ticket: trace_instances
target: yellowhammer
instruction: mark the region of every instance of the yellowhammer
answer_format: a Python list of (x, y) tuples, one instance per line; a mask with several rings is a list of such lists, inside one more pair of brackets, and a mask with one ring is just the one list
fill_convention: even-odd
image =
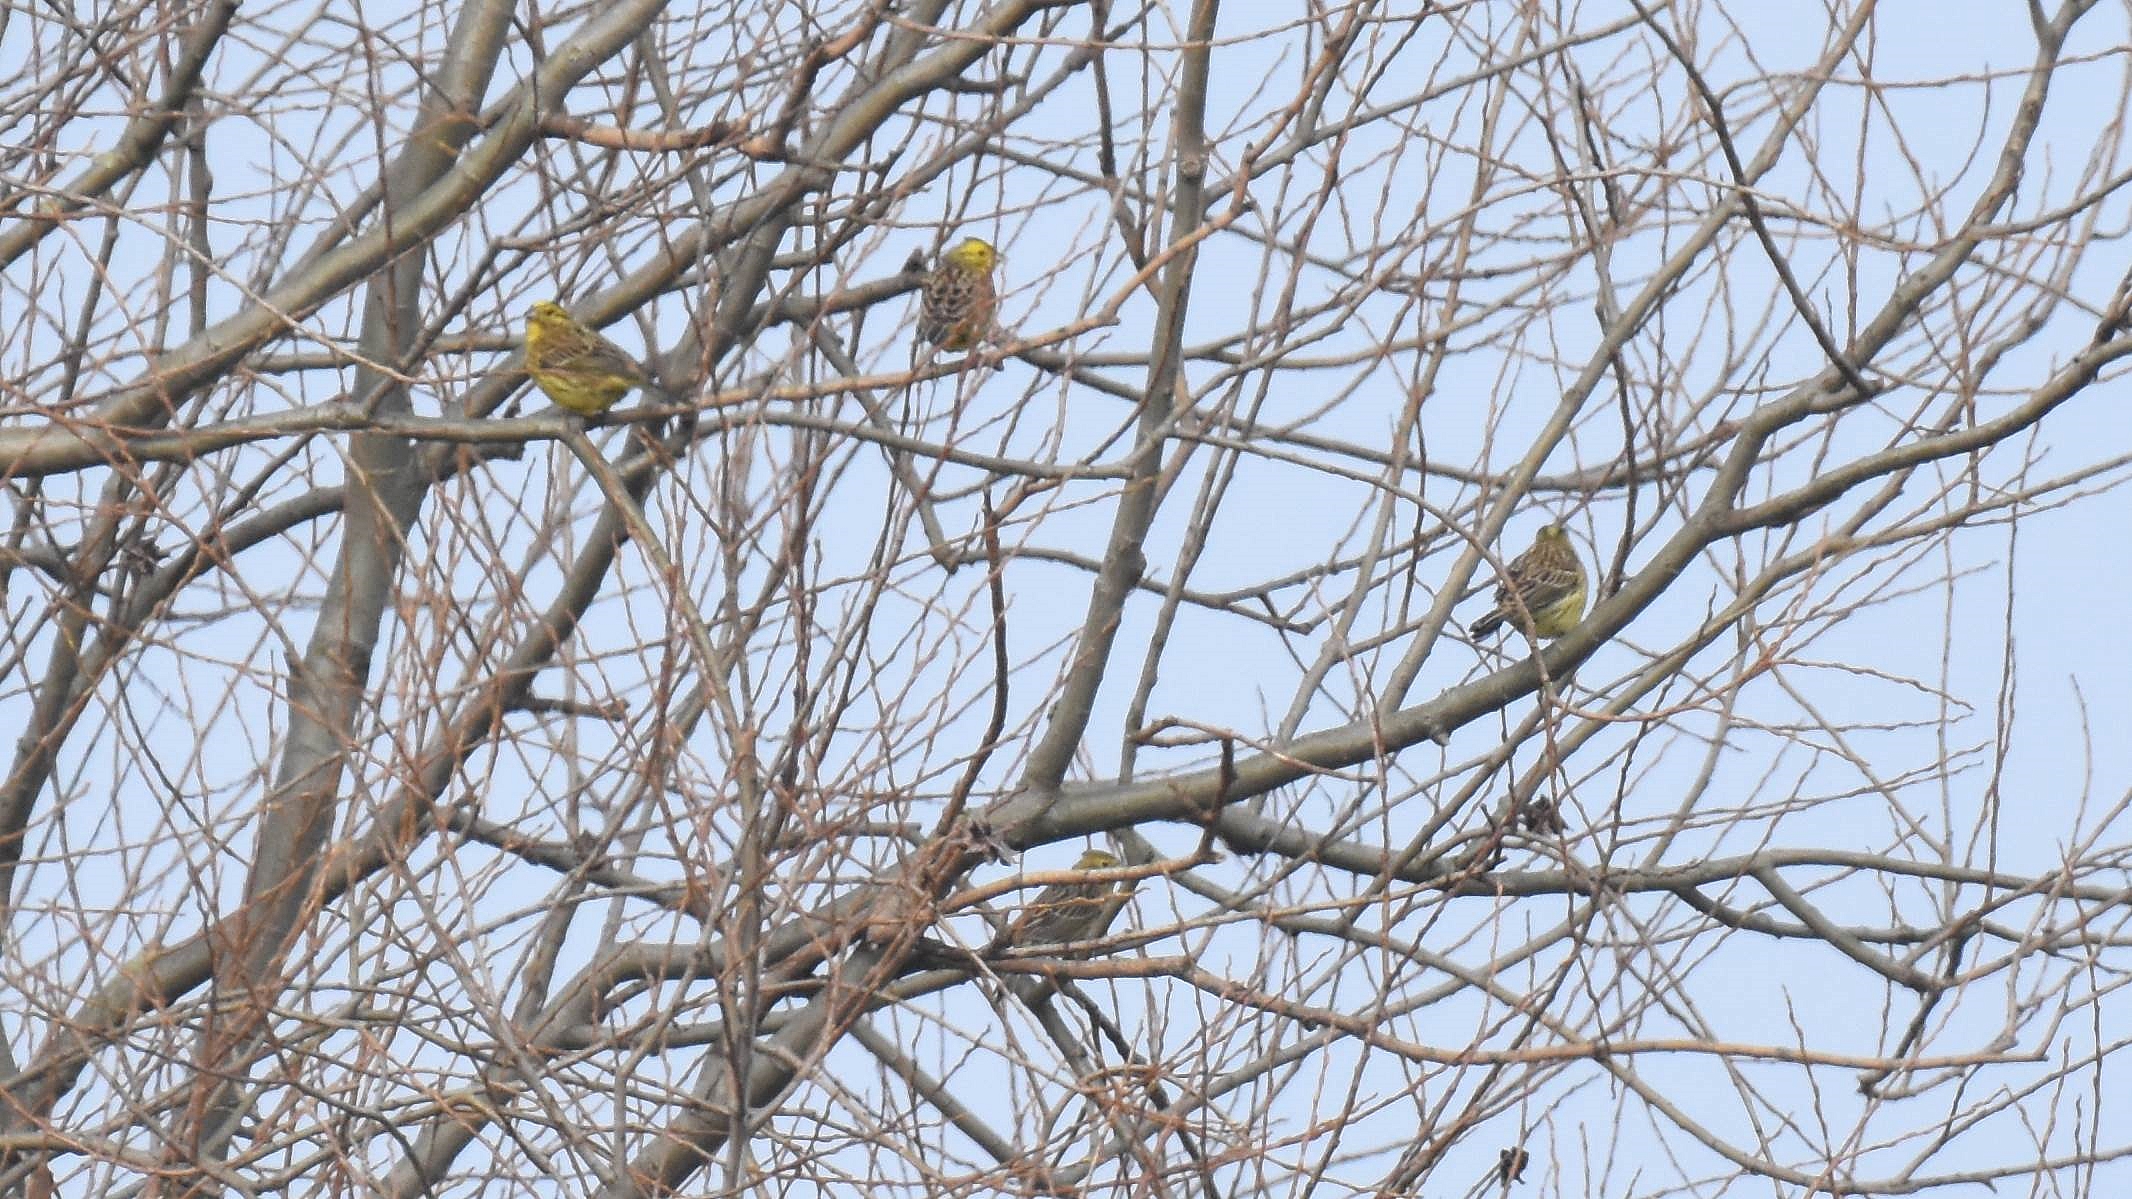
[[(990, 954), (1009, 948), (1021, 949), (1094, 940), (1103, 936), (1130, 895), (1131, 884), (1121, 881), (1116, 883), (1100, 882), (1057, 883), (1044, 887), (995, 939), (986, 952)], [(1121, 862), (1114, 854), (1097, 848), (1085, 851), (1074, 864), (1074, 870), (1097, 870), (1117, 867)]]
[(605, 412), (630, 391), (645, 384), (644, 371), (634, 359), (615, 344), (575, 320), (557, 302), (545, 301), (534, 303), (527, 316), (524, 344), (524, 367), (537, 386), (556, 404), (576, 414), (591, 416)]
[(1550, 523), (1539, 531), (1532, 546), (1509, 564), (1507, 579), (1496, 589), (1493, 608), (1470, 626), (1470, 634), (1477, 638), (1489, 636), (1508, 620), (1527, 632), (1549, 639), (1562, 636), (1577, 624), (1582, 617), (1587, 596), (1587, 575), (1562, 525)]
[(923, 283), (917, 333), (921, 339), (955, 351), (968, 350), (980, 344), (991, 332), (999, 301), (992, 273), (1001, 258), (991, 243), (970, 236), (945, 253)]

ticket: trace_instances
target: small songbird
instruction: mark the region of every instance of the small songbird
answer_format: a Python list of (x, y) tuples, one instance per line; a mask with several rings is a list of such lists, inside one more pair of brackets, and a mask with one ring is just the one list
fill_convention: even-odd
[[(1130, 895), (1129, 882), (1055, 883), (1040, 890), (1030, 904), (1015, 916), (1006, 929), (996, 937), (987, 954), (1010, 948), (1020, 949), (1094, 940), (1103, 936)], [(1075, 870), (1111, 869), (1120, 865), (1120, 858), (1106, 850), (1092, 849), (1083, 852), (1073, 866)]]
[(646, 378), (642, 367), (626, 351), (574, 319), (557, 302), (545, 301), (534, 303), (525, 322), (524, 365), (537, 387), (559, 406), (585, 417), (604, 413), (630, 391), (644, 385)]
[(953, 351), (972, 350), (991, 333), (998, 306), (998, 297), (993, 274), (1001, 256), (989, 242), (969, 236), (944, 253), (923, 283), (917, 332), (920, 339)]
[(1531, 547), (1509, 564), (1507, 578), (1496, 588), (1493, 608), (1469, 627), (1472, 637), (1479, 638), (1492, 634), (1507, 621), (1531, 634), (1550, 639), (1564, 635), (1582, 619), (1587, 595), (1587, 574), (1562, 525), (1551, 523), (1540, 530)]

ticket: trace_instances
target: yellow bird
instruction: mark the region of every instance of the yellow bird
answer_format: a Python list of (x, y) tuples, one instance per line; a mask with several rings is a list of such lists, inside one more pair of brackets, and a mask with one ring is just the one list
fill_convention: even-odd
[[(1007, 948), (1028, 948), (1093, 940), (1103, 936), (1129, 897), (1131, 884), (1122, 881), (1115, 883), (1057, 883), (1044, 887), (995, 940), (987, 953), (994, 953)], [(1072, 868), (1076, 870), (1110, 869), (1121, 865), (1118, 856), (1099, 848), (1083, 852)]]
[(999, 303), (993, 273), (1001, 257), (989, 242), (970, 236), (947, 251), (926, 278), (922, 287), (918, 331), (919, 338), (953, 351), (971, 350), (990, 334)]
[(540, 301), (530, 308), (525, 326), (524, 367), (540, 390), (558, 405), (580, 415), (593, 416), (607, 411), (629, 392), (646, 382), (643, 368), (624, 350), (574, 319), (555, 301)]
[(1474, 638), (1488, 637), (1507, 621), (1528, 633), (1550, 639), (1564, 635), (1582, 619), (1587, 597), (1587, 575), (1562, 525), (1550, 523), (1539, 531), (1531, 547), (1509, 564), (1507, 579), (1496, 589), (1493, 608), (1469, 627)]

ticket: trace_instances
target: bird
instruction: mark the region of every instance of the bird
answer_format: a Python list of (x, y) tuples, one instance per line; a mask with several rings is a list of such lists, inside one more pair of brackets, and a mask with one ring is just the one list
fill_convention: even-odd
[(969, 236), (944, 253), (923, 281), (917, 333), (920, 339), (954, 352), (972, 349), (989, 335), (999, 305), (993, 272), (1001, 256), (989, 242)]
[(524, 367), (540, 390), (563, 409), (587, 417), (604, 413), (633, 389), (644, 386), (647, 378), (641, 366), (622, 348), (577, 321), (556, 301), (539, 301), (531, 307), (525, 324)]
[(1529, 1162), (1529, 1154), (1521, 1145), (1500, 1150), (1498, 1155), (1497, 1176), (1506, 1193), (1512, 1182), (1523, 1182), (1523, 1173)]
[[(989, 956), (1009, 948), (1023, 949), (1095, 940), (1103, 936), (1131, 894), (1131, 883), (1123, 882), (1067, 882), (1048, 885), (1000, 932), (986, 952)], [(1102, 849), (1088, 849), (1081, 854), (1072, 868), (1081, 871), (1108, 869), (1121, 865), (1118, 856)]]
[(1493, 608), (1469, 627), (1474, 638), (1488, 637), (1507, 621), (1530, 634), (1551, 639), (1565, 634), (1581, 620), (1587, 596), (1587, 574), (1563, 526), (1553, 522), (1539, 530), (1531, 547), (1510, 563), (1506, 578), (1496, 589)]

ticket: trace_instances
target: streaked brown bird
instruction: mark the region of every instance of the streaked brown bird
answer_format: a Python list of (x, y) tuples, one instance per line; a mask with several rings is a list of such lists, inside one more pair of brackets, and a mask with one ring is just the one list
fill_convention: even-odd
[[(1051, 884), (1040, 890), (1032, 901), (1019, 912), (985, 952), (990, 955), (1009, 948), (1022, 949), (1094, 940), (1103, 936), (1131, 894), (1131, 883), (1123, 882), (1072, 882)], [(1072, 868), (1076, 870), (1110, 869), (1120, 865), (1120, 858), (1106, 850), (1092, 849), (1083, 852)]]
[(1474, 638), (1487, 637), (1507, 622), (1531, 634), (1550, 639), (1562, 636), (1581, 620), (1587, 596), (1587, 574), (1562, 524), (1551, 523), (1540, 530), (1531, 546), (1508, 565), (1507, 577), (1496, 589), (1493, 608), (1469, 627)]
[(982, 343), (991, 332), (998, 307), (998, 297), (993, 272), (1001, 258), (995, 248), (987, 241), (969, 236), (943, 254), (923, 283), (917, 332), (920, 339), (953, 351), (969, 350)]

